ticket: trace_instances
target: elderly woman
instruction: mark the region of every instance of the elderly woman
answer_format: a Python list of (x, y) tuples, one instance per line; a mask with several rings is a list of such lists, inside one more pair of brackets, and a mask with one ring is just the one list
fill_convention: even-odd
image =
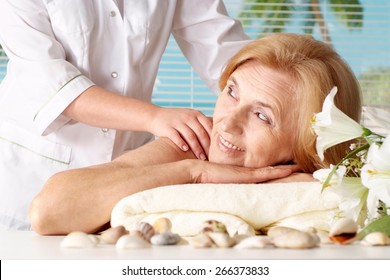
[[(335, 102), (338, 107), (353, 119), (359, 120), (361, 107), (359, 85), (351, 69), (330, 46), (305, 35), (289, 34), (275, 34), (255, 41), (247, 45), (230, 60), (221, 76), (220, 83), (221, 93), (216, 104), (213, 120), (208, 161), (198, 160), (191, 151), (184, 152), (168, 139), (160, 138), (135, 150), (129, 152), (108, 163), (91, 167), (61, 172), (51, 177), (31, 205), (30, 214), (33, 227), (40, 234), (64, 234), (77, 230), (88, 232), (95, 232), (101, 230), (108, 225), (112, 209), (121, 198), (145, 190), (162, 186), (189, 183), (251, 183), (271, 181), (312, 180), (311, 172), (340, 160), (346, 149), (344, 144), (328, 150), (325, 155), (325, 162), (320, 161), (315, 149), (316, 138), (311, 129), (310, 120), (314, 113), (321, 111), (322, 104), (331, 87), (338, 86), (338, 92)], [(295, 173), (298, 169), (303, 173)]]

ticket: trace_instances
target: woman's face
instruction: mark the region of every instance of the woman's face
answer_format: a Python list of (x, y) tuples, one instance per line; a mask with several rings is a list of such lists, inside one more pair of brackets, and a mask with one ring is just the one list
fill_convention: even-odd
[(293, 159), (292, 148), (295, 128), (294, 111), (299, 109), (293, 104), (293, 97), (290, 88), (291, 80), (288, 75), (276, 71), (270, 68), (262, 66), (255, 62), (247, 62), (234, 71), (230, 77), (225, 88), (218, 98), (213, 117), (213, 126), (209, 156), (209, 161), (219, 163), (250, 167), (261, 167), (285, 163)]

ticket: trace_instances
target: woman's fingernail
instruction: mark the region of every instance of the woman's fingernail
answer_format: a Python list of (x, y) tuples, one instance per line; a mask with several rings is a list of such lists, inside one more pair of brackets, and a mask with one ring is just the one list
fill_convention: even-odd
[(200, 159), (202, 160), (206, 160), (206, 156), (202, 153), (201, 155), (200, 153)]
[(183, 151), (188, 151), (188, 149), (189, 149), (187, 145), (183, 145), (182, 148)]

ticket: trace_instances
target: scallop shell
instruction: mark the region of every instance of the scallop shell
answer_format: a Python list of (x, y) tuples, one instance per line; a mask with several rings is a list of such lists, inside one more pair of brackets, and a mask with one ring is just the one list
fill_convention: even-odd
[(60, 244), (61, 247), (66, 248), (88, 248), (95, 247), (96, 245), (96, 241), (86, 233), (80, 231), (76, 231), (70, 233), (66, 236), (65, 237)]
[(136, 227), (134, 232), (130, 232), (131, 235), (137, 235), (148, 241), (149, 243), (152, 237), (155, 233), (153, 226), (148, 223), (144, 222), (139, 222)]
[(141, 237), (136, 235), (124, 235), (120, 237), (116, 243), (115, 246), (117, 249), (136, 249), (147, 248), (151, 246), (150, 243), (145, 240)]

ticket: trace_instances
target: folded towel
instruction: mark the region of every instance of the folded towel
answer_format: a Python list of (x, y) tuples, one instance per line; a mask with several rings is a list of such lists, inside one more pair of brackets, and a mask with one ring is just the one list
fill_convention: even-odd
[(142, 221), (150, 223), (161, 217), (169, 218), (172, 222), (172, 231), (183, 236), (194, 236), (200, 231), (202, 223), (207, 220), (217, 220), (225, 224), (230, 235), (241, 234), (253, 234), (275, 224), (288, 226), (300, 229), (311, 227), (327, 231), (329, 227), (340, 202), (339, 197), (326, 191), (321, 192), (322, 185), (317, 182), (294, 182), (292, 183), (241, 184), (190, 184), (166, 186), (148, 190), (128, 196), (119, 201), (112, 211), (111, 220), (111, 226), (123, 225), (129, 230), (133, 229), (138, 222)]

